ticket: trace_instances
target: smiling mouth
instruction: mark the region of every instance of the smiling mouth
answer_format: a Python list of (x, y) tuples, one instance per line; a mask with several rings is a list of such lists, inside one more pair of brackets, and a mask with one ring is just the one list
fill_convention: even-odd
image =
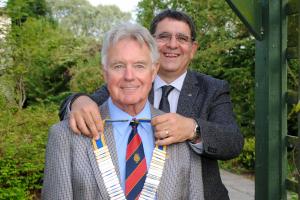
[(130, 86), (128, 87), (121, 87), (122, 90), (133, 91), (137, 90), (139, 87), (140, 86)]
[(179, 57), (180, 54), (170, 53), (163, 53), (164, 56), (168, 58), (175, 58)]

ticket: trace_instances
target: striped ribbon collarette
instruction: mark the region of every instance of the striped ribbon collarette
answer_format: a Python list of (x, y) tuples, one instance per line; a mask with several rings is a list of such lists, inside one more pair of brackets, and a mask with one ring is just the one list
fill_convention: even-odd
[[(131, 199), (131, 197), (125, 198), (125, 196), (116, 173), (115, 166), (113, 165), (107, 144), (106, 145), (104, 134), (101, 134), (100, 139), (96, 141), (92, 139), (92, 143), (94, 148), (94, 152), (97, 162), (100, 171), (107, 191), (109, 195), (110, 199), (117, 200), (122, 200)], [(156, 146), (153, 151), (152, 157), (149, 169), (144, 182), (142, 189), (138, 198), (135, 199), (144, 200), (151, 200), (155, 199), (156, 192), (160, 182), (162, 175), (166, 157), (166, 146)], [(130, 123), (136, 124), (144, 122), (152, 122), (148, 119), (136, 119)], [(104, 120), (104, 128), (106, 123), (121, 122), (127, 122), (130, 120)], [(134, 159), (136, 159), (141, 163), (146, 159), (141, 159), (141, 155), (136, 156), (133, 153), (133, 162), (135, 162)], [(132, 192), (135, 189), (131, 189)]]
[(142, 190), (146, 177), (147, 170), (146, 157), (145, 159), (143, 144), (137, 129), (139, 123), (134, 118), (130, 123), (130, 125), (132, 129), (130, 135), (128, 139), (126, 155), (126, 165), (125, 188), (125, 194), (127, 199), (129, 200), (133, 200), (138, 199), (139, 194)]

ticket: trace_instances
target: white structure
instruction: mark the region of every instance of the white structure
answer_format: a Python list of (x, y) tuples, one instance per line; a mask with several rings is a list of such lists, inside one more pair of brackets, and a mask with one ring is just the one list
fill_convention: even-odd
[(3, 15), (0, 15), (0, 40), (4, 39), (10, 27), (11, 23), (11, 22), (10, 18), (5, 15), (1, 14)]
[(10, 52), (11, 54), (10, 48), (6, 47), (5, 43), (5, 38), (9, 31), (11, 26), (11, 21), (9, 17), (1, 12), (1, 7), (0, 10), (0, 74), (1, 72), (1, 71), (11, 64), (10, 62), (11, 60)]

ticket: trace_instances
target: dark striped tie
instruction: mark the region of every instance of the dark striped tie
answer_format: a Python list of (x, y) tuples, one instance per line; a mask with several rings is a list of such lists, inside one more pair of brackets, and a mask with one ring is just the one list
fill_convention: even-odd
[(170, 85), (164, 85), (166, 86), (162, 86), (162, 95), (161, 100), (159, 105), (159, 109), (165, 112), (170, 112), (170, 107), (169, 103), (168, 98), (169, 93), (174, 89), (174, 87)]
[(126, 166), (125, 187), (125, 191), (126, 199), (129, 200), (133, 200), (138, 199), (144, 184), (146, 178), (147, 168), (144, 152), (143, 145), (140, 137), (137, 130), (138, 122), (134, 120), (133, 119), (130, 123), (132, 130), (129, 137), (127, 146), (126, 157)]

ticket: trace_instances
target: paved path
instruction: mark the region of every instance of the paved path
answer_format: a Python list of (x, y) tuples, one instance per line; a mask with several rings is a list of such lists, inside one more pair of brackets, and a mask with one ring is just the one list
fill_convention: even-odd
[(245, 177), (238, 175), (222, 170), (221, 171), (221, 176), (222, 180), (226, 187), (229, 192), (229, 194), (230, 200), (254, 200), (255, 188), (254, 190), (255, 186), (254, 181)]

